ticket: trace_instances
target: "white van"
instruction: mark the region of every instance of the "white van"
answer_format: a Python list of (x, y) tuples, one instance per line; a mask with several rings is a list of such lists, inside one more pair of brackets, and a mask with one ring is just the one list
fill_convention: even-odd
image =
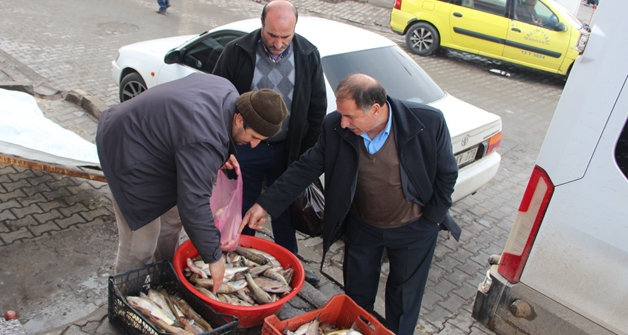
[(599, 6), (594, 18), (592, 33), (585, 51), (575, 64), (568, 80), (545, 138), (503, 253), (499, 256), (491, 256), (491, 266), (484, 281), (478, 287), (472, 316), (497, 334), (628, 334), (628, 63), (627, 59), (628, 21), (622, 18), (625, 7), (624, 1), (605, 1)]

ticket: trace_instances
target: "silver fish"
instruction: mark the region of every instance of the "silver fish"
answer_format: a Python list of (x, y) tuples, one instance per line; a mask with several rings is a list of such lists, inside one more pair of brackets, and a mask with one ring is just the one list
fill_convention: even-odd
[(127, 296), (126, 299), (130, 306), (137, 310), (141, 313), (146, 316), (153, 316), (158, 319), (163, 321), (169, 325), (173, 325), (175, 321), (174, 319), (170, 319), (160, 307), (147, 298), (143, 297), (133, 296)]
[(241, 299), (252, 305), (256, 304), (255, 303), (255, 301), (250, 290), (249, 291), (248, 287), (245, 287), (235, 292), (237, 293), (234, 293)]
[(235, 252), (244, 257), (258, 264), (263, 265), (269, 263), (269, 258), (266, 257), (260, 253), (256, 252), (257, 250), (251, 248), (247, 248), (239, 246), (238, 246), (235, 251)]
[(276, 269), (272, 268), (270, 268), (262, 273), (262, 275), (266, 277), (280, 282), (286, 285), (287, 286), (289, 286), (289, 283), (287, 282), (285, 277), (279, 273)]
[(194, 287), (200, 292), (211, 299), (215, 300), (219, 300), (217, 296), (213, 294), (213, 292), (201, 286), (197, 285)]
[(187, 318), (192, 319), (197, 323), (204, 328), (209, 331), (213, 330), (210, 324), (205, 320), (195, 311), (192, 308), (185, 300), (181, 298), (176, 296), (172, 296), (172, 299), (176, 305), (180, 308)]
[(254, 278), (255, 283), (266, 292), (273, 293), (283, 294), (291, 292), (292, 288), (288, 285), (284, 284), (281, 282), (263, 276), (261, 277)]
[(207, 274), (199, 267), (194, 264), (196, 263), (191, 260), (193, 259), (187, 258), (186, 260), (188, 268), (192, 272), (197, 274), (203, 278), (208, 278)]
[(176, 320), (177, 318), (172, 312), (172, 311), (166, 300), (166, 299), (163, 294), (158, 291), (153, 289), (149, 289), (148, 292), (147, 297), (163, 310), (167, 316), (171, 319)]
[(271, 302), (271, 298), (269, 294), (258, 286), (253, 279), (249, 273), (245, 273), (245, 277), (249, 288), (252, 293), (255, 300), (256, 301), (261, 304), (266, 304)]
[(307, 329), (305, 333), (305, 335), (320, 335), (319, 328), (319, 321), (320, 313), (310, 324)]

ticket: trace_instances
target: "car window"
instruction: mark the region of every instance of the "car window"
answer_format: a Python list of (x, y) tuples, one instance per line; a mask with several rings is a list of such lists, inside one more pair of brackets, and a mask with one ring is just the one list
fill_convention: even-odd
[(183, 64), (207, 73), (211, 73), (225, 45), (232, 40), (243, 35), (241, 32), (220, 32), (208, 36), (200, 40), (189, 46), (183, 57)]
[(558, 21), (556, 15), (543, 3), (537, 0), (515, 0), (515, 18), (516, 20), (540, 26), (551, 28), (555, 26)]
[(506, 12), (506, 0), (456, 0), (452, 3), (458, 5), (465, 7), (472, 8), (477, 10), (494, 14), (501, 16), (504, 16)]
[(339, 82), (348, 75), (356, 73), (363, 73), (375, 78), (381, 82), (389, 95), (404, 100), (428, 103), (441, 99), (445, 94), (427, 74), (408, 56), (399, 48), (395, 46), (387, 47), (353, 52), (327, 56), (322, 58), (323, 69), (328, 82), (335, 92)]

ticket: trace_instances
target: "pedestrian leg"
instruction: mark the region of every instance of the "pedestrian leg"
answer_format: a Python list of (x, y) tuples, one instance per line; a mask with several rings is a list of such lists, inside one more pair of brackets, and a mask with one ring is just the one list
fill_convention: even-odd
[(382, 236), (382, 229), (370, 226), (360, 221), (356, 218), (349, 214), (345, 236), (345, 252), (343, 264), (343, 273), (345, 289), (346, 294), (369, 313), (373, 312), (380, 278), (381, 268), (381, 261), (383, 253)]
[(396, 334), (413, 334), (420, 314), (421, 304), (440, 228), (437, 224), (424, 219), (420, 219), (401, 227), (386, 230), (384, 241), (390, 263), (390, 273), (387, 279), (385, 296), (386, 316), (387, 327)]
[(179, 244), (180, 236), (182, 228), (182, 224), (179, 215), (178, 207), (175, 206), (160, 217), (160, 232), (154, 256), (155, 261), (165, 260), (172, 261), (177, 248)]
[(137, 268), (154, 262), (153, 254), (154, 255), (160, 230), (160, 225), (159, 218), (151, 222), (137, 230), (131, 231), (126, 221), (121, 213), (115, 200), (112, 200), (119, 235), (118, 250), (116, 259), (115, 270), (116, 274)]

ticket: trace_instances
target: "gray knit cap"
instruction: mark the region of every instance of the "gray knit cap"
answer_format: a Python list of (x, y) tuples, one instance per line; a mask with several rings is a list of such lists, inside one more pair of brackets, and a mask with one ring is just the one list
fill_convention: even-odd
[(236, 104), (238, 112), (242, 115), (244, 122), (256, 132), (263, 136), (270, 137), (278, 133), (281, 129), (283, 120), (287, 117), (288, 113), (285, 103), (280, 94), (270, 89), (261, 89), (258, 91), (250, 91), (243, 94), (237, 99)]

